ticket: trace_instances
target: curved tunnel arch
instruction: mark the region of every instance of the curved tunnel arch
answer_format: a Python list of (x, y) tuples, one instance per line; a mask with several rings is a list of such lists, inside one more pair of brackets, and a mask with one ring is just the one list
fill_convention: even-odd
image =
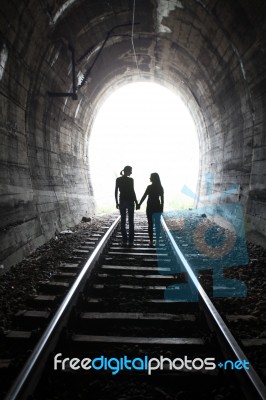
[[(2, 71), (1, 76), (2, 161), (3, 169), (2, 204), (2, 263), (10, 265), (54, 235), (54, 230), (77, 223), (82, 215), (93, 213), (94, 205), (90, 176), (87, 143), (95, 113), (105, 96), (114, 88), (139, 78), (131, 43), (132, 2), (115, 0), (88, 2), (81, 0), (71, 1), (57, 0), (43, 1), (31, 0), (27, 5), (22, 2), (18, 6), (3, 0), (1, 15), (0, 41)], [(262, 0), (256, 0), (251, 4), (241, 0), (229, 1), (191, 0), (181, 1), (151, 0), (144, 3), (136, 0), (134, 40), (141, 76), (145, 80), (157, 82), (178, 92), (191, 111), (199, 133), (201, 157), (199, 193), (205, 195), (204, 172), (214, 173), (214, 191), (218, 196), (234, 181), (239, 189), (236, 199), (245, 209), (248, 230), (258, 242), (263, 242), (266, 236), (265, 137), (265, 23), (264, 18), (266, 7)], [(94, 57), (99, 56), (90, 73), (90, 80), (78, 90), (78, 99), (49, 97), (46, 92), (67, 92), (72, 90), (70, 44), (76, 49), (76, 80), (91, 67)], [(113, 27), (126, 24), (119, 28), (99, 54), (99, 48)]]

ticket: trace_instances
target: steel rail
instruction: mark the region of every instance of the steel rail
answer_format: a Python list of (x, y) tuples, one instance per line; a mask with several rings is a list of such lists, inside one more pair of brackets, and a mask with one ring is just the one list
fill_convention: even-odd
[[(232, 334), (208, 296), (199, 282), (193, 270), (185, 258), (178, 246), (169, 230), (163, 217), (161, 217), (161, 222), (164, 230), (170, 242), (176, 256), (181, 262), (184, 269), (188, 274), (190, 282), (194, 285), (200, 296), (203, 305), (211, 320), (213, 327), (218, 334), (221, 342), (226, 346), (230, 354), (233, 354), (239, 360), (248, 360), (248, 359)], [(245, 372), (244, 381), (242, 376), (240, 377), (241, 381), (245, 386), (246, 391), (243, 395), (247, 396), (253, 396), (251, 397), (245, 397), (249, 400), (251, 399), (266, 400), (266, 389), (264, 384), (251, 364), (249, 362), (249, 369), (241, 370)]]
[(104, 235), (90, 256), (74, 282), (52, 319), (48, 325), (24, 366), (10, 389), (5, 398), (5, 400), (11, 400), (26, 399), (29, 395), (33, 393), (38, 383), (38, 378), (41, 374), (50, 353), (53, 349), (60, 334), (75, 302), (77, 299), (79, 293), (86, 283), (92, 271), (95, 264), (101, 255), (104, 248), (118, 224), (120, 220), (120, 215), (113, 223)]

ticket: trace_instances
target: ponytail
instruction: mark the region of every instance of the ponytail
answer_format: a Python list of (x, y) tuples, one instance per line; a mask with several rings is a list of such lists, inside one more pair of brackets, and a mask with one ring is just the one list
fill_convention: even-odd
[(124, 175), (124, 173), (127, 169), (128, 170), (132, 171), (132, 167), (127, 165), (127, 167), (126, 165), (122, 171), (121, 169), (120, 175)]

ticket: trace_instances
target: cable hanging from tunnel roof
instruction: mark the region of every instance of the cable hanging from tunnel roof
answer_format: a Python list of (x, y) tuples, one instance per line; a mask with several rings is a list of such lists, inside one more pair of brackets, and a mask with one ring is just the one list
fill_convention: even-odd
[(140, 71), (139, 67), (136, 53), (134, 43), (134, 32), (135, 16), (135, 0), (133, 0), (133, 6), (132, 21), (132, 25), (131, 38), (132, 46), (134, 54), (136, 64), (137, 68), (137, 69), (140, 75)]
[[(89, 76), (93, 68), (104, 48), (109, 39), (113, 36), (127, 36), (131, 37), (131, 41), (136, 65), (139, 75), (141, 75), (138, 62), (134, 44), (134, 28), (135, 24), (140, 24), (135, 22), (135, 0), (133, 0), (132, 21), (127, 24), (122, 24), (115, 26), (108, 32), (106, 37), (100, 46), (94, 59), (91, 66), (86, 70), (81, 79), (80, 82), (76, 83), (76, 74), (75, 69), (76, 65), (80, 63), (88, 54), (93, 52), (93, 47), (89, 47), (84, 54), (83, 54), (76, 63), (75, 56), (75, 51), (73, 46), (69, 44), (68, 47), (72, 54), (72, 88), (73, 86), (72, 92), (56, 92), (48, 91), (47, 94), (51, 97), (72, 97), (73, 100), (77, 100), (77, 94), (78, 90), (84, 86), (88, 81)], [(131, 34), (121, 34), (114, 35), (114, 31), (119, 28), (128, 26), (131, 26)]]

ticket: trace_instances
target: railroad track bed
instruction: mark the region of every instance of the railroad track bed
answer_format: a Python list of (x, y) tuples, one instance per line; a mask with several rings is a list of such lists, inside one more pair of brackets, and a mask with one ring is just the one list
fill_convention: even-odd
[(9, 270), (5, 275), (1, 275), (0, 293), (1, 305), (0, 313), (1, 317), (0, 336), (0, 376), (4, 379), (0, 379), (0, 394), (4, 393), (12, 382), (37, 342), (45, 328), (56, 311), (88, 257), (111, 224), (117, 216), (110, 215), (96, 218), (87, 223), (80, 223), (76, 227), (68, 229), (60, 233), (56, 232), (55, 237), (23, 261)]
[[(35, 399), (56, 399), (91, 398), (96, 400), (104, 398), (125, 400), (134, 398), (169, 399), (243, 399), (243, 394), (235, 383), (235, 378), (231, 370), (198, 368), (191, 371), (186, 365), (176, 370), (170, 370), (166, 361), (163, 370), (155, 370), (148, 376), (146, 370), (121, 370), (114, 376), (111, 369), (98, 371), (75, 371), (68, 366), (63, 370), (54, 371), (54, 358), (57, 353), (69, 358), (124, 357), (141, 359), (166, 357), (171, 360), (183, 357), (203, 359), (210, 357), (222, 362), (226, 359), (215, 336), (210, 330), (199, 302), (176, 302), (164, 301), (165, 290), (170, 285), (187, 283), (187, 275), (177, 268), (173, 274), (166, 270), (175, 262), (168, 242), (163, 236), (159, 249), (147, 247), (148, 239), (145, 216), (137, 215), (135, 245), (131, 248), (120, 248), (121, 237), (119, 231), (112, 237), (96, 264), (76, 301), (76, 305), (69, 314), (68, 323), (65, 328), (61, 330), (60, 339), (45, 360), (46, 369), (42, 379), (34, 394)], [(17, 354), (19, 348), (23, 347), (27, 350), (8, 368), (3, 367), (4, 375), (11, 381), (32, 349), (32, 345), (55, 314), (57, 306), (84, 264), (85, 253), (89, 246), (89, 254), (93, 253), (93, 247), (106, 230), (108, 226), (100, 233), (90, 232), (89, 237), (83, 237), (82, 242), (54, 275), (52, 280), (40, 283), (41, 293), (35, 296), (34, 304), (16, 315), (16, 329), (12, 331), (11, 337), (5, 336), (5, 344), (2, 349), (12, 360), (12, 355)], [(251, 355), (257, 354), (259, 373), (263, 376), (263, 340), (259, 346), (258, 342), (246, 343)], [(206, 292), (211, 293), (212, 281), (208, 272), (202, 274), (200, 280), (204, 283)], [(241, 319), (240, 315), (226, 313), (226, 319), (233, 324)], [(254, 325), (254, 320), (244, 317), (245, 326), (250, 322)], [(13, 346), (5, 346), (8, 341)], [(16, 332), (25, 332), (16, 336)]]
[[(120, 234), (113, 240), (85, 290), (86, 295), (79, 304), (79, 310), (72, 316), (66, 336), (57, 347), (54, 354), (62, 353), (71, 358), (77, 357), (82, 358), (87, 354), (92, 359), (104, 354), (105, 358), (126, 356), (130, 359), (145, 357), (165, 357), (172, 359), (177, 357), (206, 358), (211, 353), (223, 359), (215, 343), (210, 343), (209, 333), (198, 304), (193, 303), (173, 304), (164, 301), (164, 291), (169, 284), (176, 282), (185, 282), (184, 273), (162, 276), (158, 274), (158, 257), (163, 258), (166, 264), (171, 262), (171, 257), (168, 253), (166, 244), (162, 242), (159, 252), (147, 247), (147, 231), (142, 227), (136, 232), (135, 248), (121, 248), (119, 244), (121, 240)], [(68, 399), (78, 391), (80, 398), (131, 398), (210, 398), (221, 390), (240, 399), (242, 395), (232, 386), (228, 388), (228, 378), (220, 373), (194, 372), (193, 383), (195, 387), (191, 390), (191, 377), (189, 369), (184, 368), (176, 373), (166, 368), (153, 376), (147, 376), (147, 372), (123, 370), (114, 378), (108, 370), (99, 375), (96, 371), (89, 375), (85, 372), (74, 373), (70, 368), (55, 375), (51, 368), (54, 360), (50, 359), (47, 375), (37, 394), (37, 398), (57, 398), (61, 390)], [(183, 379), (177, 392), (176, 378)], [(66, 378), (70, 383), (66, 391), (65, 384)], [(81, 375), (84, 386), (83, 389), (80, 379)], [(53, 382), (47, 388), (47, 381)], [(54, 387), (61, 389), (54, 392)]]
[[(245, 346), (245, 351), (251, 362), (260, 372), (262, 379), (265, 380), (266, 374), (266, 354), (265, 350), (266, 342), (266, 299), (265, 295), (266, 283), (266, 250), (251, 243), (247, 243), (248, 263), (243, 265), (225, 267), (223, 270), (223, 275), (225, 279), (233, 279), (244, 282), (247, 288), (247, 294), (243, 298), (239, 297), (219, 297), (213, 296), (213, 271), (206, 268), (199, 271), (198, 276), (200, 282), (230, 329), (236, 339)], [(187, 260), (192, 266), (195, 261), (195, 248), (188, 244), (187, 238), (191, 231), (191, 227), (188, 229), (178, 221), (174, 223), (170, 221), (173, 235)], [(193, 225), (195, 222), (191, 216), (188, 225)], [(197, 216), (201, 221), (203, 217)]]

